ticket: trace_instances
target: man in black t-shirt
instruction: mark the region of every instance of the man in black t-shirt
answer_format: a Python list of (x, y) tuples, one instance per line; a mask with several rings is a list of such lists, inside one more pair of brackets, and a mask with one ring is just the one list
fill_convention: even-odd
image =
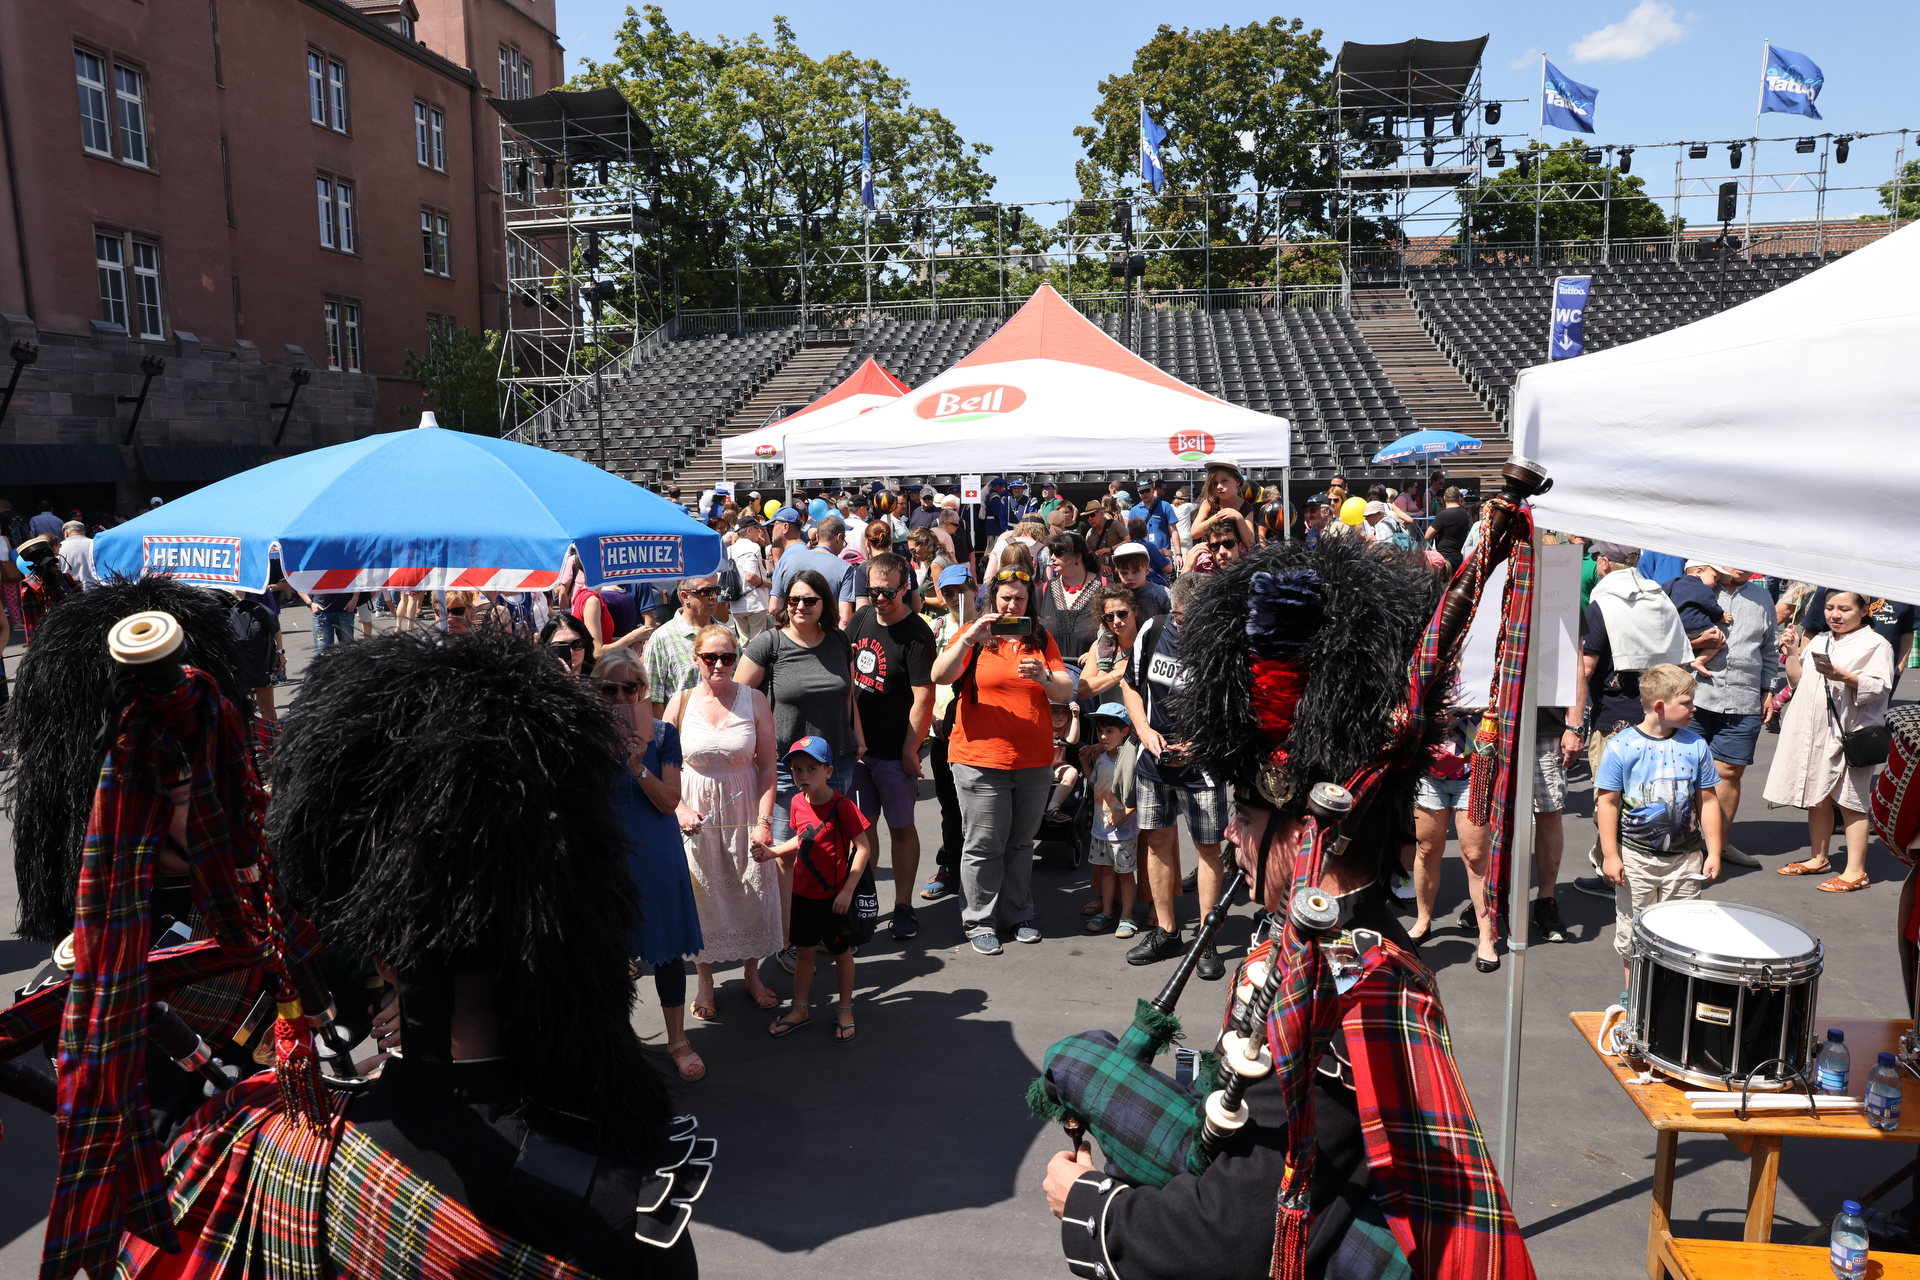
[(1432, 518), (1427, 534), (1435, 550), (1444, 556), (1452, 568), (1457, 569), (1461, 563), (1464, 544), (1474, 524), (1473, 512), (1464, 505), (1464, 498), (1459, 489), (1449, 486), (1443, 495), (1444, 508)]
[(922, 777), (919, 753), (930, 725), (934, 695), (931, 671), (936, 646), (930, 626), (910, 607), (907, 563), (889, 552), (865, 562), (871, 603), (857, 610), (844, 632), (853, 652), (852, 679), (867, 753), (855, 764), (851, 797), (870, 821), (885, 810), (895, 896), (892, 935), (897, 940), (911, 939), (919, 932), (910, 897), (916, 879), (920, 850), (914, 814), (918, 780)]

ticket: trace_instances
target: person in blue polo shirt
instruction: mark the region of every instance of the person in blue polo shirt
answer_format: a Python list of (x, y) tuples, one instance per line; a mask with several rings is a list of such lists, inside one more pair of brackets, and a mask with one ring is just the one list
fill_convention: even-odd
[(1164, 500), (1163, 482), (1157, 479), (1142, 481), (1139, 502), (1128, 511), (1129, 518), (1140, 518), (1146, 522), (1144, 540), (1147, 545), (1168, 554), (1175, 561), (1181, 560), (1182, 552), (1177, 515), (1171, 505)]

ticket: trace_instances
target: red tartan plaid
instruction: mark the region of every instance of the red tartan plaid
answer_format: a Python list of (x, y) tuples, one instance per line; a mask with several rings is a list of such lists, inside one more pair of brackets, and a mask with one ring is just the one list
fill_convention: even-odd
[[(148, 981), (150, 992), (155, 999), (165, 999), (185, 986), (215, 979), (244, 967), (244, 962), (226, 954), (211, 939), (149, 953)], [(59, 1030), (70, 984), (63, 981), (43, 988), (0, 1013), (0, 1061), (8, 1060), (49, 1041)]]
[[(50, 606), (45, 598), (43, 585), (32, 575), (28, 575), (18, 586), (19, 609), (23, 635), (23, 646), (30, 643), (33, 635)], [(62, 573), (72, 592), (77, 595), (81, 590), (79, 584), (68, 575)]]

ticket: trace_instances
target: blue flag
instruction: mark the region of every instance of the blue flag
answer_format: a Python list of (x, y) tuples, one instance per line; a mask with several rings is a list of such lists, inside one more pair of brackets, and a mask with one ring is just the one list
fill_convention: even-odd
[(873, 169), (871, 157), (867, 114), (863, 109), (862, 133), (861, 204), (870, 211), (876, 207), (873, 184)]
[(1767, 63), (1764, 73), (1760, 111), (1795, 114), (1818, 120), (1823, 118), (1815, 106), (1815, 101), (1823, 86), (1823, 74), (1818, 65), (1804, 55), (1769, 45)]
[(1140, 179), (1157, 192), (1166, 181), (1160, 154), (1160, 146), (1166, 137), (1166, 130), (1153, 121), (1147, 113), (1142, 100), (1140, 107)]
[(1567, 77), (1549, 62), (1543, 59), (1544, 68), (1541, 123), (1570, 131), (1593, 133), (1597, 90), (1574, 81)]
[(1561, 276), (1556, 279), (1552, 304), (1548, 353), (1550, 361), (1576, 357), (1584, 352), (1584, 317), (1587, 307), (1591, 284), (1591, 276)]

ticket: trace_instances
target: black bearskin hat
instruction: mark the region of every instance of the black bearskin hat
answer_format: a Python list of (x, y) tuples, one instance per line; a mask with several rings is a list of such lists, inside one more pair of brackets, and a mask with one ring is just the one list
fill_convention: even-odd
[[(1187, 605), (1179, 643), (1184, 677), (1173, 708), (1178, 734), (1193, 744), (1192, 761), (1216, 779), (1272, 803), (1279, 801), (1261, 777), (1281, 753), (1291, 797), (1278, 805), (1289, 813), (1304, 813), (1308, 791), (1320, 781), (1346, 785), (1356, 772), (1377, 760), (1391, 742), (1394, 714), (1409, 692), (1409, 663), (1446, 587), (1421, 556), (1372, 544), (1357, 536), (1323, 537), (1313, 550), (1303, 541), (1269, 543), (1208, 581)], [(1421, 760), (1400, 760), (1398, 770), (1383, 779), (1375, 814), (1398, 814), (1408, 809)]]
[(458, 972), (490, 975), (504, 1050), (519, 1068), (524, 1095), (546, 1123), (605, 1154), (636, 1154), (660, 1140), (669, 1114), (666, 1087), (630, 1025), (629, 935), (641, 903), (627, 867), (627, 837), (613, 806), (614, 781), (625, 757), (606, 705), (538, 648), (510, 635), (488, 632), (450, 639), (397, 634), (334, 647), (311, 666), (272, 758), (268, 835), (282, 884), (293, 903), (313, 920), (330, 947), (385, 962), (400, 978), (404, 1008), (410, 982)]
[(241, 666), (225, 603), (211, 591), (160, 576), (129, 580), (118, 577), (92, 591), (70, 596), (45, 614), (19, 666), (4, 719), (4, 736), (15, 767), (0, 778), (12, 819), (19, 904), (18, 936), (38, 942), (54, 943), (71, 932), (85, 835), (104, 753), (102, 731), (126, 703), (114, 690), (115, 665), (107, 648), (108, 633), (120, 620), (142, 611), (163, 611), (183, 627), (186, 661), (211, 675), (224, 695), (249, 722), (252, 716), (251, 692), (240, 681)]

